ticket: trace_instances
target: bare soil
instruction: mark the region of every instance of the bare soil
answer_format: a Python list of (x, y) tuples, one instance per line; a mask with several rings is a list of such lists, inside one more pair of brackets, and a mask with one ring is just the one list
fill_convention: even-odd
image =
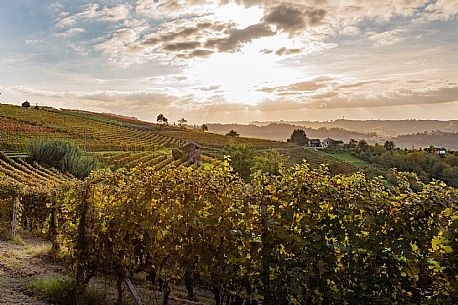
[(63, 267), (49, 259), (46, 254), (50, 246), (49, 242), (26, 233), (21, 233), (23, 239), (26, 245), (20, 245), (10, 241), (5, 241), (0, 239), (0, 305), (33, 304), (47, 304), (34, 297), (30, 285), (33, 279), (46, 277), (57, 276), (63, 272)]

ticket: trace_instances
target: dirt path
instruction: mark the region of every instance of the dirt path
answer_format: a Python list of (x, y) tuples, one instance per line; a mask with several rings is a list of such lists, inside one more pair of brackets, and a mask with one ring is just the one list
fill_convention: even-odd
[(39, 277), (55, 276), (63, 272), (63, 267), (49, 259), (46, 254), (51, 245), (48, 241), (33, 236), (25, 232), (19, 232), (25, 244), (22, 245), (9, 241), (0, 240), (0, 305), (31, 304), (45, 304), (34, 297), (30, 285), (33, 280)]

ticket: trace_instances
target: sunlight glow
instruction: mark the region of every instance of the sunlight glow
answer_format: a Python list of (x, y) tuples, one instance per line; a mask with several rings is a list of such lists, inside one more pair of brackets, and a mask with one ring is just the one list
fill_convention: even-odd
[(258, 103), (266, 98), (266, 94), (257, 90), (267, 86), (274, 86), (286, 84), (296, 81), (302, 76), (300, 72), (278, 64), (276, 55), (266, 54), (261, 54), (258, 52), (259, 46), (246, 45), (239, 53), (219, 53), (214, 55), (207, 59), (199, 60), (194, 61), (189, 68), (184, 73), (188, 79), (198, 79), (201, 85), (206, 84), (218, 85), (223, 91), (228, 101), (253, 105)]
[(263, 16), (263, 11), (260, 7), (256, 6), (251, 7), (246, 9), (243, 5), (238, 5), (231, 3), (226, 5), (218, 7), (213, 13), (213, 15), (216, 20), (223, 21), (232, 21), (240, 28), (244, 28), (251, 25), (255, 24), (259, 22)]

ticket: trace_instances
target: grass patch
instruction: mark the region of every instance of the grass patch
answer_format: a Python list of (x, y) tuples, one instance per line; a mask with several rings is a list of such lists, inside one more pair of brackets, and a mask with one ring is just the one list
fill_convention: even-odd
[(73, 293), (75, 286), (74, 280), (67, 276), (58, 277), (44, 278), (35, 280), (30, 284), (35, 296), (44, 301), (55, 304), (87, 305), (99, 305), (106, 304), (106, 292), (102, 289), (96, 290), (92, 288), (88, 288), (84, 294), (75, 298)]
[(37, 256), (48, 255), (49, 249), (50, 251), (50, 246), (46, 244), (41, 244), (39, 245), (35, 245), (27, 247), (27, 249), (23, 252), (27, 255), (32, 256)]
[(32, 282), (31, 286), (34, 293), (37, 297), (45, 301), (50, 302), (56, 302), (60, 303), (71, 299), (71, 293), (73, 286), (71, 279), (67, 277), (62, 277), (58, 278), (48, 278), (38, 279)]
[(347, 152), (337, 152), (333, 153), (325, 153), (339, 160), (346, 162), (355, 166), (359, 168), (363, 168), (368, 165), (369, 165), (369, 163), (356, 157), (351, 154)]
[(14, 238), (11, 240), (16, 244), (22, 246), (26, 246), (27, 244), (22, 238), (20, 235), (16, 234)]

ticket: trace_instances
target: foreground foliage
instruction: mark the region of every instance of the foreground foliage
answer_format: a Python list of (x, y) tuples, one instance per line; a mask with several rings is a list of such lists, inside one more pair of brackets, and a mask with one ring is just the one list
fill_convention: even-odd
[(323, 167), (312, 171), (306, 163), (290, 169), (280, 168), (277, 175), (256, 173), (249, 183), (234, 175), (225, 162), (222, 166), (172, 169), (159, 172), (147, 167), (96, 171), (83, 181), (74, 181), (51, 195), (60, 242), (67, 247), (78, 290), (82, 292), (91, 278), (98, 273), (111, 275), (119, 281), (141, 271), (147, 272), (150, 280), (160, 283), (166, 298), (170, 280), (185, 283), (189, 298), (193, 298), (193, 288), (198, 286), (213, 292), (216, 304), (240, 304), (244, 298), (247, 305), (263, 300), (263, 304), (451, 304), (457, 303), (458, 191), (436, 180), (425, 185), (412, 174), (398, 173), (396, 187), (388, 186), (382, 179), (368, 179), (364, 174), (332, 175)]
[(289, 170), (284, 169), (276, 176), (261, 174), (254, 176), (250, 185), (232, 174), (227, 166), (203, 170), (183, 169), (158, 173), (148, 168), (114, 171), (100, 171), (57, 196), (63, 208), (61, 233), (62, 242), (68, 247), (77, 279), (83, 285), (97, 272), (109, 273), (121, 279), (142, 270), (165, 279), (184, 278), (191, 299), (193, 285), (203, 286), (212, 291), (218, 305), (224, 296), (242, 297), (250, 300), (258, 298), (263, 290), (268, 289), (270, 304), (364, 304), (376, 302), (406, 304), (454, 302), (456, 293), (457, 209), (458, 197), (457, 190), (437, 181), (426, 185), (416, 180), (417, 193), (410, 188), (412, 176), (398, 174), (399, 185), (394, 189), (387, 189), (381, 180), (368, 180), (362, 173), (346, 176), (331, 176), (324, 167), (314, 171), (304, 164)]

